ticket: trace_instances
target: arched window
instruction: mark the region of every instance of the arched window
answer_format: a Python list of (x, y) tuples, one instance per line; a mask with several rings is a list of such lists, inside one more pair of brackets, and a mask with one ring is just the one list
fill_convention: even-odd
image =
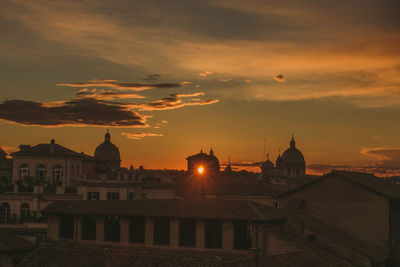
[(20, 208), (20, 218), (22, 222), (27, 220), (30, 216), (30, 208), (29, 204), (25, 203), (23, 203)]
[(5, 202), (0, 206), (0, 223), (7, 224), (10, 218), (10, 207), (9, 203)]
[(58, 165), (56, 165), (53, 169), (53, 177), (55, 184), (59, 185), (63, 185), (64, 183), (64, 172), (62, 166)]
[(36, 177), (37, 179), (41, 179), (46, 177), (46, 167), (43, 165), (41, 164), (37, 166), (36, 169)]
[(29, 169), (27, 165), (25, 164), (21, 165), (21, 166), (19, 170), (20, 177), (21, 179), (25, 179), (25, 178), (29, 177)]

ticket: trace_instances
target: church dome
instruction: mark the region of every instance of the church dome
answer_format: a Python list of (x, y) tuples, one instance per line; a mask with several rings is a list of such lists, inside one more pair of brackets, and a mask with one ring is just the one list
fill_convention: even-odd
[(118, 147), (116, 146), (110, 141), (111, 137), (107, 129), (107, 133), (105, 135), (105, 141), (97, 147), (94, 154), (94, 158), (97, 160), (104, 161), (120, 161), (120, 153)]
[(263, 169), (272, 169), (274, 168), (274, 164), (268, 159), (264, 162), (263, 163), (261, 167)]
[(295, 142), (293, 136), (292, 139), (290, 143), (290, 147), (282, 154), (282, 167), (285, 168), (305, 168), (305, 162), (304, 157), (301, 151), (295, 147)]

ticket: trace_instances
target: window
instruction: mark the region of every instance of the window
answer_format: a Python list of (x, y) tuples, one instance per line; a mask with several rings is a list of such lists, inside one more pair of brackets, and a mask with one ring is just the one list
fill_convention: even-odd
[(128, 200), (133, 200), (134, 198), (134, 193), (132, 192), (128, 192)]
[(153, 240), (155, 245), (169, 245), (170, 239), (170, 220), (167, 218), (156, 218), (154, 221), (154, 240)]
[(130, 219), (129, 234), (129, 241), (133, 243), (144, 243), (145, 241), (145, 217), (133, 217)]
[(73, 238), (74, 236), (74, 219), (75, 219), (73, 215), (62, 215), (61, 217), (60, 215), (59, 232), (59, 237), (62, 238)]
[(205, 222), (205, 247), (208, 248), (222, 248), (222, 224), (220, 221), (214, 220), (209, 220)]
[(28, 166), (24, 164), (24, 166), (23, 164), (20, 168), (20, 173), (19, 171), (20, 177), (21, 179), (25, 179), (25, 178), (29, 177), (29, 170)]
[(53, 178), (56, 185), (63, 185), (64, 183), (64, 178), (63, 173), (64, 175), (63, 168), (60, 166), (58, 165), (54, 167), (53, 172)]
[(82, 218), (82, 226), (81, 239), (84, 240), (96, 240), (96, 217), (91, 215), (84, 215)]
[(88, 192), (87, 195), (87, 199), (90, 200), (99, 200), (99, 192)]
[(183, 219), (185, 220), (180, 220), (179, 231), (179, 244), (180, 246), (189, 247), (195, 247), (196, 243), (196, 222), (195, 220), (187, 219)]
[(246, 250), (250, 248), (251, 246), (251, 231), (250, 224), (246, 221), (235, 221), (234, 224), (234, 249)]
[(38, 165), (36, 169), (36, 179), (38, 180), (46, 177), (46, 169), (44, 165)]
[(29, 204), (25, 203), (23, 203), (20, 208), (20, 218), (21, 222), (23, 222), (27, 220), (28, 218), (29, 220), (30, 214), (30, 208)]
[(0, 223), (5, 224), (7, 224), (10, 218), (10, 205), (6, 202), (0, 206)]
[(120, 240), (120, 220), (118, 216), (107, 216), (105, 220), (104, 229), (104, 241), (115, 242), (119, 242)]
[(119, 193), (117, 192), (108, 192), (107, 195), (107, 200), (119, 200)]

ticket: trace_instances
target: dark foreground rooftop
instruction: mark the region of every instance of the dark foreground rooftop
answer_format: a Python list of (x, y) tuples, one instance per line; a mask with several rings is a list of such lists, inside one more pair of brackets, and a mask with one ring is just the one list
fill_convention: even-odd
[(23, 260), (18, 266), (30, 267), (55, 266), (53, 267), (70, 266), (94, 266), (98, 267), (109, 266), (150, 266), (163, 266), (167, 267), (171, 266), (189, 266), (198, 267), (205, 266), (209, 267), (216, 266), (235, 266), (234, 262), (245, 262), (249, 261), (247, 253), (240, 253), (217, 251), (198, 251), (194, 250), (153, 248), (126, 246), (94, 245), (92, 244), (75, 244), (59, 242), (53, 242), (46, 244), (42, 244)]
[(139, 216), (158, 217), (190, 218), (209, 219), (251, 220), (262, 221), (274, 221), (283, 219), (275, 209), (249, 200), (237, 200), (215, 199), (196, 198), (191, 200), (183, 199), (178, 199), (160, 200), (156, 199), (140, 200), (111, 200), (77, 201), (57, 201), (48, 206), (43, 212), (50, 214), (71, 214), (82, 215), (86, 214), (99, 215)]

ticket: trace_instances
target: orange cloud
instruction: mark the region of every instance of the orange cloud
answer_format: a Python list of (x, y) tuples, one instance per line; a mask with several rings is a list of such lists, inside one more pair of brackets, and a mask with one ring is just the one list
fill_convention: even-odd
[(122, 132), (121, 135), (125, 136), (129, 139), (132, 139), (139, 140), (145, 137), (159, 137), (163, 136), (162, 134), (154, 133), (145, 133), (141, 132), (129, 133)]

